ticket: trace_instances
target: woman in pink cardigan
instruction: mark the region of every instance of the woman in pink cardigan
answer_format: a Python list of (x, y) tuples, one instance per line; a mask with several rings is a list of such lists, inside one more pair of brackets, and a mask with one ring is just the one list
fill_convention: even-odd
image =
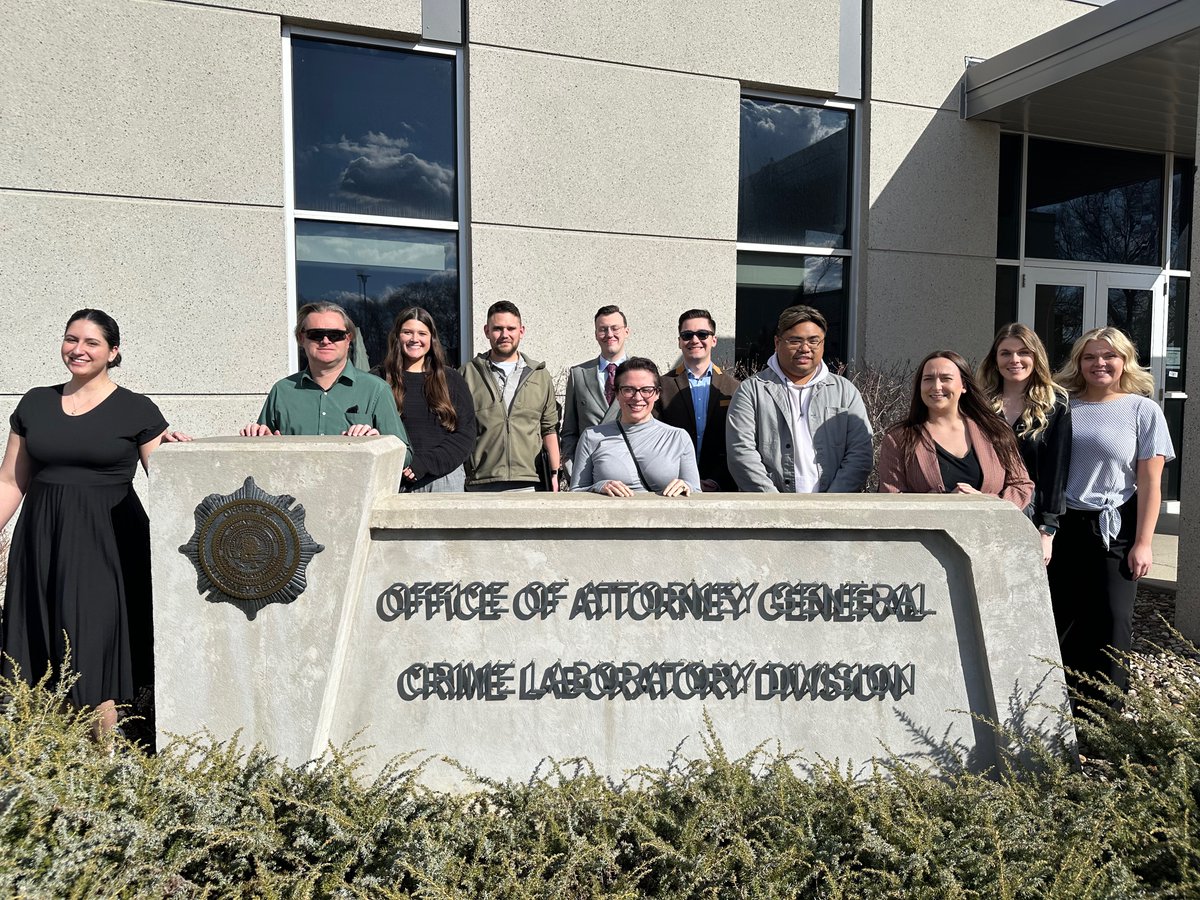
[(878, 463), (880, 492), (987, 494), (1005, 499), (1024, 511), (1031, 499), (1034, 487), (1022, 462), (1012, 428), (992, 410), (983, 391), (977, 385), (967, 363), (957, 352), (944, 350), (930, 353), (917, 368), (908, 418), (890, 428), (883, 439)]

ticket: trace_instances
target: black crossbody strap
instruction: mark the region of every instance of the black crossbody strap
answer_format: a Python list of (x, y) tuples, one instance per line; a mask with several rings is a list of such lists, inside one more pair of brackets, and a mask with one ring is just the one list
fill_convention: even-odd
[(618, 419), (617, 425), (629, 451), (630, 455), (633, 460), (638, 477), (645, 489), (651, 492), (655, 492), (653, 485), (649, 482), (641, 468), (640, 464), (625, 430)]

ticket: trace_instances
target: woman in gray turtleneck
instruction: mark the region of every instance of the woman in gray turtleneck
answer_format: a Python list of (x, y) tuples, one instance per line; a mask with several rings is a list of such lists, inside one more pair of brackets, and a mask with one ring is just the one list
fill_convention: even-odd
[(656, 365), (649, 359), (632, 357), (620, 365), (615, 374), (616, 392), (621, 411), (618, 420), (588, 428), (581, 437), (576, 450), (571, 491), (591, 491), (615, 497), (630, 497), (639, 492), (656, 492), (669, 497), (686, 495), (701, 488), (694, 450), (687, 432), (653, 418), (652, 411), (659, 392), (660, 378)]

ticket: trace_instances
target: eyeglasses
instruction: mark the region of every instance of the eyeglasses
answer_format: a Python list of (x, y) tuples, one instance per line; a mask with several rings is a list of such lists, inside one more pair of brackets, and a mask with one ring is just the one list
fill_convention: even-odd
[(596, 335), (614, 334), (614, 335), (618, 334), (624, 330), (626, 326), (622, 325), (623, 326), (614, 326), (596, 327)]
[(824, 341), (824, 337), (820, 336), (813, 336), (808, 338), (798, 337), (790, 337), (782, 340), (788, 349), (795, 350), (805, 345), (811, 349), (815, 349), (820, 347)]
[(305, 330), (304, 335), (307, 339), (315, 343), (321, 343), (323, 339), (327, 339), (333, 343), (338, 343), (348, 338), (348, 331), (341, 329), (323, 329), (315, 328)]
[(679, 332), (679, 338), (684, 341), (690, 341), (695, 338), (705, 341), (714, 336), (715, 332), (708, 330), (696, 330), (694, 331), (688, 330)]
[(633, 398), (635, 394), (639, 394), (645, 399), (651, 399), (660, 389), (655, 386), (644, 386), (639, 388), (630, 386), (623, 386), (618, 388), (618, 392), (622, 398), (629, 400)]

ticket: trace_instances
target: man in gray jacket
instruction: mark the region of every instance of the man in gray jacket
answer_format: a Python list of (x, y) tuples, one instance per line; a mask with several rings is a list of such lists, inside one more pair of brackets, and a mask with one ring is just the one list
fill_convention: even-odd
[(799, 304), (782, 311), (774, 338), (775, 351), (766, 368), (742, 383), (729, 405), (726, 433), (728, 467), (740, 490), (750, 492), (856, 492), (864, 485), (872, 466), (871, 426), (860, 393), (848, 380), (830, 372), (822, 360), (827, 324), (820, 311)]
[(599, 424), (615, 421), (620, 411), (615, 394), (615, 374), (617, 367), (627, 359), (624, 347), (629, 331), (625, 314), (615, 305), (607, 305), (600, 308), (594, 316), (595, 336), (601, 354), (571, 368), (568, 374), (560, 439), (563, 463), (570, 469), (580, 437), (587, 428)]

